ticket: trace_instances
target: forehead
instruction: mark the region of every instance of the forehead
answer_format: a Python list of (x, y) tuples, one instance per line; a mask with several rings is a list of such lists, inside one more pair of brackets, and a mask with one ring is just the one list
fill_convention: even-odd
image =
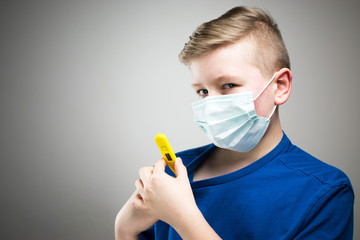
[(216, 79), (220, 79), (229, 76), (232, 78), (237, 78), (240, 80), (245, 80), (250, 79), (254, 80), (259, 78), (261, 75), (260, 71), (257, 67), (252, 64), (250, 60), (254, 51), (254, 47), (252, 43), (248, 40), (241, 40), (241, 41), (218, 48), (212, 51), (205, 55), (195, 58), (191, 61), (189, 65), (192, 76), (192, 84), (201, 84)]

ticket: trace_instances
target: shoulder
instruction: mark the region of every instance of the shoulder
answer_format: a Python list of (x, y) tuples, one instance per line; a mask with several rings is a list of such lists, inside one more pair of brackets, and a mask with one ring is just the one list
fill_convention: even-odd
[(311, 155), (298, 147), (293, 145), (290, 151), (287, 152), (278, 157), (282, 164), (288, 168), (289, 170), (293, 171), (322, 185), (326, 185), (332, 188), (335, 187), (346, 186), (352, 188), (351, 183), (349, 179), (345, 173), (339, 169), (324, 162)]
[(307, 208), (304, 208), (306, 213), (301, 220), (302, 223), (298, 235), (299, 238), (311, 236), (315, 239), (352, 239), (354, 192), (349, 179), (343, 171), (320, 160), (309, 154), (296, 146), (292, 146), (290, 150), (278, 157), (280, 162), (293, 177), (293, 181), (301, 182), (297, 185), (301, 194), (306, 198), (302, 200), (307, 202)]

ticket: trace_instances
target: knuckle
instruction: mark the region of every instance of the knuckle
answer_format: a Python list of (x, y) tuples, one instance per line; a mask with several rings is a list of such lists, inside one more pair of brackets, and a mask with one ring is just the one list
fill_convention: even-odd
[(151, 184), (147, 184), (149, 185), (145, 185), (144, 188), (145, 195), (151, 194), (153, 192), (153, 188)]
[(140, 209), (141, 207), (140, 203), (137, 199), (133, 199), (131, 203), (132, 206), (136, 209)]
[(134, 184), (136, 188), (139, 188), (142, 184), (140, 179), (139, 179), (135, 181)]
[(162, 181), (161, 178), (162, 177), (158, 174), (154, 174), (152, 175), (152, 179), (151, 179), (153, 184), (157, 185), (158, 183)]
[(138, 178), (134, 183), (135, 187), (136, 186), (139, 184), (140, 180)]
[(131, 203), (131, 204), (135, 209), (139, 210), (143, 210), (145, 208), (144, 203), (144, 201), (142, 197), (141, 199), (137, 197), (138, 198), (133, 199)]
[(149, 202), (150, 199), (148, 195), (144, 195), (143, 198), (144, 203), (145, 202)]

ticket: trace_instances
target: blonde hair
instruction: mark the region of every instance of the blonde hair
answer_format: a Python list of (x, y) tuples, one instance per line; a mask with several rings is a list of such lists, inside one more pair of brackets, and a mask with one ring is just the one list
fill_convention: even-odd
[(288, 54), (280, 32), (277, 25), (272, 17), (263, 10), (258, 8), (252, 8), (240, 6), (230, 10), (218, 18), (204, 23), (197, 28), (192, 34), (189, 41), (185, 45), (179, 56), (180, 61), (188, 66), (194, 58), (202, 56), (216, 49), (241, 40), (248, 39), (253, 43), (253, 52), (251, 53), (250, 60), (253, 65), (259, 68), (264, 76), (270, 76), (276, 71), (285, 67), (290, 69), (290, 62)]

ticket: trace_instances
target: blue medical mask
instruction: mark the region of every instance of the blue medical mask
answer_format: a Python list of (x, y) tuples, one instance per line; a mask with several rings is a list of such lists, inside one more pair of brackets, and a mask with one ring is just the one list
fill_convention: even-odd
[(253, 96), (252, 92), (247, 92), (238, 94), (234, 94), (214, 96), (210, 96), (196, 102), (192, 103), (192, 105), (195, 121), (202, 129), (212, 143), (219, 147), (240, 152), (247, 152), (254, 148), (259, 143), (266, 131), (271, 117), (275, 111), (276, 105), (274, 107), (269, 117), (267, 118), (257, 116), (255, 111), (254, 102), (264, 91), (273, 80), (277, 73), (275, 73), (271, 79), (257, 96), (253, 100)]

